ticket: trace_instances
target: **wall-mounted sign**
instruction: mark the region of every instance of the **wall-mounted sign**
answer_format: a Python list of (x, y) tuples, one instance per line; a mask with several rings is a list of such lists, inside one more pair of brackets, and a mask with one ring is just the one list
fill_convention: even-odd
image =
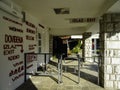
[(27, 27), (26, 32), (33, 34), (37, 33), (34, 31), (36, 30), (33, 30), (28, 28)]
[(17, 32), (23, 33), (23, 30), (21, 29), (19, 29), (15, 27), (9, 26), (9, 30)]
[(10, 71), (9, 76), (12, 76), (17, 74), (23, 71), (24, 70), (24, 66), (23, 65), (18, 67), (17, 68)]
[(20, 55), (15, 55), (11, 56), (8, 56), (8, 60), (12, 61), (20, 58)]
[(26, 25), (27, 25), (33, 28), (36, 28), (35, 25), (28, 21), (26, 21)]
[(17, 24), (22, 26), (23, 24), (11, 19), (7, 17), (3, 16), (3, 19), (10, 22)]
[(18, 66), (24, 63), (22, 62), (24, 61), (20, 61), (18, 62), (13, 64), (14, 67)]
[(26, 35), (26, 40), (34, 40), (34, 37), (32, 36)]
[(10, 35), (6, 34), (5, 35), (5, 43), (23, 43), (23, 37)]
[(87, 17), (89, 18), (70, 18), (65, 20), (69, 20), (70, 23), (92, 23), (97, 21), (97, 18), (93, 18)]

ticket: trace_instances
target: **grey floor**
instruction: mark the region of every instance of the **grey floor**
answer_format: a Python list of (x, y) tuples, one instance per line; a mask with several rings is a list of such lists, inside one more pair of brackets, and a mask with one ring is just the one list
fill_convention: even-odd
[(68, 68), (68, 70), (67, 70), (68, 72), (63, 72), (63, 79), (62, 77), (63, 83), (59, 84), (57, 82), (57, 76), (50, 77), (46, 76), (31, 76), (31, 78), (25, 83), (16, 89), (17, 90), (116, 90), (114, 89), (105, 89), (99, 86), (98, 83), (98, 67), (97, 63), (85, 63), (83, 67), (81, 67), (80, 74), (80, 83), (78, 84), (77, 82), (78, 78), (77, 74), (73, 73), (71, 73), (72, 69), (71, 68), (73, 67)]

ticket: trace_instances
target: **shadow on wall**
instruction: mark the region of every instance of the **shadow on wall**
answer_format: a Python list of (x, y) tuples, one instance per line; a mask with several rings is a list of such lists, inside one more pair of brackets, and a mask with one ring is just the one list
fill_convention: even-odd
[(19, 87), (14, 90), (38, 90), (35, 85), (34, 85), (30, 79), (28, 79), (26, 83), (24, 83)]

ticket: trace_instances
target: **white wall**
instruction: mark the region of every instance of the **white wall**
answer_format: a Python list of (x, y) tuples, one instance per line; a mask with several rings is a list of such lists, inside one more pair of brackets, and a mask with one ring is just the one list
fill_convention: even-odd
[(43, 52), (45, 53), (49, 53), (49, 30), (47, 29), (43, 31), (43, 46), (44, 44), (43, 48), (44, 48)]
[[(38, 20), (29, 14), (26, 14), (26, 20), (31, 23), (35, 25), (36, 27), (37, 28), (32, 28), (32, 27), (27, 25), (27, 24), (22, 22), (21, 19), (16, 18), (13, 16), (12, 16), (5, 12), (0, 10), (0, 90), (13, 90), (19, 86), (23, 83), (24, 83), (24, 75), (20, 75), (23, 74), (24, 74), (24, 70), (19, 71), (18, 73), (10, 75), (11, 71), (11, 70), (15, 71), (15, 69), (20, 69), (18, 68), (24, 66), (24, 53), (32, 52), (36, 52), (36, 54), (38, 50), (37, 43), (38, 45), (37, 36), (35, 32), (35, 34), (27, 32), (27, 28), (31, 29), (31, 30), (36, 32), (37, 29), (37, 32), (41, 32), (41, 28), (38, 27)], [(42, 38), (42, 44), (43, 52), (49, 52), (49, 47), (48, 41), (49, 43), (49, 36), (48, 38), (49, 33), (48, 31), (44, 33), (41, 33), (43, 37)], [(23, 38), (23, 42), (17, 42), (19, 43), (13, 42), (9, 42), (5, 40), (5, 35), (16, 36), (18, 38), (19, 36), (22, 40)], [(36, 64), (35, 62), (31, 62), (27, 65), (34, 65), (28, 69), (27, 70), (28, 72), (32, 72), (36, 71)], [(15, 31), (10, 30), (9, 27), (17, 27), (15, 28), (23, 30), (23, 33)], [(10, 60), (7, 58), (16, 55), (17, 55), (20, 57), (14, 60)], [(34, 37), (34, 40), (30, 40), (26, 39), (27, 34), (28, 35)], [(11, 54), (5, 55), (4, 56), (4, 51), (11, 51)], [(12, 22), (11, 20), (21, 23), (22, 25), (22, 26)], [(3, 19), (4, 16), (10, 19), (10, 20), (7, 20)], [(22, 63), (16, 66), (13, 66), (17, 63), (20, 63), (18, 62), (22, 62)], [(31, 48), (33, 49), (30, 49), (29, 45), (35, 45)], [(13, 79), (15, 79), (16, 75), (18, 78), (15, 80), (13, 82)], [(21, 53), (22, 46), (24, 51), (22, 52)], [(7, 45), (9, 47), (3, 47)], [(21, 76), (19, 77), (17, 76)]]
[[(18, 46), (14, 47), (16, 48), (7, 48), (9, 49), (4, 48), (5, 45), (9, 45), (9, 47), (11, 47), (11, 45), (23, 45), (23, 41), (22, 43), (5, 42), (5, 35), (9, 35), (14, 36), (24, 37), (23, 34), (24, 33), (16, 32), (9, 30), (9, 26), (13, 27), (13, 26), (23, 30), (23, 27), (14, 23), (11, 22), (3, 19), (3, 16), (8, 17), (16, 21), (21, 23), (21, 20), (13, 17), (13, 16), (10, 15), (0, 10), (0, 39), (1, 37), (0, 42), (0, 73), (1, 73), (0, 77), (1, 75), (0, 80), (0, 90), (12, 90), (19, 86), (21, 84), (22, 84), (24, 79), (23, 76), (19, 77), (17, 80), (13, 81), (11, 80), (13, 79), (17, 76), (23, 73), (25, 71), (23, 70), (18, 73), (14, 75), (10, 76), (9, 75), (12, 69), (13, 70), (17, 69), (25, 64), (23, 64), (23, 63), (17, 66), (14, 66), (14, 64), (20, 62), (21, 60), (22, 62), (24, 58), (24, 54), (20, 52), (21, 48)], [(11, 61), (7, 59), (9, 58), (7, 57), (13, 56), (15, 55), (19, 55), (19, 58)], [(8, 55), (4, 55), (5, 50), (6, 51), (9, 51), (12, 50), (15, 52), (13, 53)]]
[[(42, 48), (41, 49), (41, 53), (49, 53), (49, 30), (46, 28), (44, 29), (40, 27), (39, 26), (37, 32), (41, 34), (41, 44)], [(37, 37), (37, 39), (38, 39), (38, 38)]]

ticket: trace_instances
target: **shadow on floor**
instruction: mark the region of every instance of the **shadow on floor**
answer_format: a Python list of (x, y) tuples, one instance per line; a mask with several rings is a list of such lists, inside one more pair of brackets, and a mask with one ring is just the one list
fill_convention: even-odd
[[(88, 73), (86, 73), (82, 71), (80, 71), (80, 78), (84, 79), (88, 81), (97, 85), (98, 85), (98, 77), (95, 76)], [(77, 82), (71, 78), (64, 75), (63, 76), (75, 82), (76, 84)], [(73, 73), (69, 72), (70, 73), (74, 75), (78, 76), (78, 73), (75, 73), (71, 72)], [(77, 70), (76, 72), (78, 72)], [(70, 71), (70, 68), (69, 69)], [(71, 69), (71, 71), (72, 71), (72, 70)]]
[[(80, 71), (80, 78), (82, 78), (88, 81), (97, 85), (98, 85), (98, 77), (95, 76), (84, 72), (82, 71)], [(77, 74), (75, 73), (75, 75), (79, 75)]]
[[(89, 71), (93, 71), (97, 72), (98, 75), (98, 64), (86, 64), (84, 68), (85, 69), (87, 69), (88, 72), (84, 72), (84, 70), (80, 71), (80, 77), (93, 83), (97, 85), (98, 85), (98, 77), (94, 74), (96, 73), (89, 73)], [(87, 66), (88, 67), (86, 67), (86, 66)]]
[(29, 78), (28, 80), (19, 87), (14, 90), (38, 90)]
[(63, 74), (63, 76), (74, 82), (78, 84), (79, 83), (75, 80)]
[(90, 65), (84, 65), (88, 67), (83, 67), (86, 69), (98, 72), (98, 64), (92, 65), (94, 64)]
[[(94, 75), (94, 72), (93, 74), (89, 74), (89, 72), (88, 70), (88, 73), (84, 72), (85, 68), (86, 69), (92, 71), (90, 70), (95, 71), (97, 72), (98, 68), (96, 65), (89, 65), (89, 66), (84, 68), (83, 66), (83, 68), (84, 70), (80, 71), (80, 78), (82, 78), (88, 81), (97, 85), (98, 85), (98, 77)], [(78, 72), (77, 74), (78, 70), (77, 69), (75, 74), (74, 72), (74, 68), (68, 67), (67, 68), (67, 72), (68, 72), (74, 75), (78, 76)], [(75, 81), (70, 78), (66, 76), (65, 77), (67, 78), (75, 82)]]
[[(98, 77), (93, 74), (89, 74), (89, 72), (87, 73), (83, 71), (85, 70), (81, 71), (80, 72), (80, 78), (82, 78), (88, 81), (97, 85), (98, 85)], [(85, 64), (85, 67), (80, 68), (82, 69), (86, 69), (92, 71), (98, 72), (98, 64)], [(69, 72), (70, 73), (78, 76), (78, 73), (74, 73), (74, 68), (68, 67), (67, 68), (67, 72)], [(52, 63), (50, 64), (57, 66), (57, 63), (51, 61)], [(77, 83), (76, 81), (66, 76), (65, 77)], [(63, 70), (65, 68), (63, 65)], [(77, 69), (76, 72), (78, 72)]]

